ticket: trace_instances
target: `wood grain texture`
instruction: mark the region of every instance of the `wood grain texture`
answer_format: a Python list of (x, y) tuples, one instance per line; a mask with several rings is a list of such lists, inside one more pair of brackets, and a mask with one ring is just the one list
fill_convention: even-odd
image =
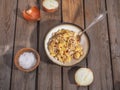
[[(30, 47), (36, 49), (37, 47), (37, 22), (29, 22), (23, 19), (23, 17), (21, 15), (22, 11), (28, 7), (30, 7), (34, 5), (36, 5), (34, 4), (36, 3), (31, 0), (18, 0), (18, 7), (16, 27), (15, 44), (14, 49), (15, 47), (14, 52), (15, 52), (14, 55), (15, 55), (17, 51), (23, 48)], [(12, 77), (11, 86), (11, 90), (35, 90), (36, 82), (35, 84), (36, 80), (36, 71), (31, 72), (29, 73), (25, 73), (17, 69), (13, 63), (14, 67), (13, 65)]]
[[(90, 84), (89, 90), (113, 90), (112, 77), (111, 65), (110, 56), (109, 44), (108, 31), (106, 18), (103, 19), (105, 20), (103, 20), (97, 24), (88, 31), (88, 34), (90, 38), (91, 46), (90, 52), (88, 56), (88, 67), (92, 69), (94, 74), (94, 81), (91, 86)], [(85, 12), (86, 22), (86, 26), (88, 26), (96, 16), (105, 11), (105, 0), (85, 0)]]
[(119, 10), (120, 6), (120, 0), (106, 0), (107, 2), (108, 17), (108, 20), (109, 24), (108, 22), (109, 27), (110, 37), (111, 51), (112, 60), (113, 70), (114, 87), (114, 90), (120, 90), (120, 60), (119, 62), (120, 58), (120, 29), (119, 31), (120, 27), (120, 8)]
[(84, 28), (84, 18), (83, 5), (83, 0), (62, 0), (62, 8), (63, 18), (63, 22), (68, 22), (73, 23), (78, 25), (82, 28)]
[[(119, 31), (120, 25), (120, 0), (59, 0), (59, 9), (54, 13), (48, 13), (43, 11), (42, 6), (42, 0), (1, 0), (0, 3), (0, 90), (120, 90), (120, 38), (120, 29)], [(78, 25), (83, 29), (90, 24), (90, 23), (97, 15), (106, 10), (107, 8), (108, 13), (108, 17), (93, 27), (87, 32), (90, 39), (91, 46), (89, 54), (87, 60), (84, 60), (78, 64), (71, 67), (61, 67), (55, 64), (50, 61), (45, 53), (44, 46), (44, 39), (46, 35), (52, 27), (61, 23), (61, 21), (66, 22), (73, 23)], [(29, 47), (33, 48), (37, 50), (37, 47), (39, 47), (40, 57), (41, 55), (41, 61), (40, 65), (37, 70), (33, 71), (34, 72), (26, 73), (22, 72), (16, 68), (13, 61), (13, 67), (11, 72), (13, 53), (15, 55), (17, 51), (25, 47)], [(74, 74), (77, 69), (81, 67), (88, 67), (93, 70), (94, 76), (94, 82), (88, 87), (78, 87), (75, 83), (74, 78)], [(41, 20), (37, 26), (37, 22), (26, 22), (21, 15), (21, 11), (37, 4), (41, 9)], [(17, 10), (17, 20), (16, 17), (16, 8)], [(15, 36), (15, 44), (14, 41), (14, 34)], [(17, 2), (18, 4), (18, 10), (17, 7)], [(113, 71), (113, 76), (111, 75)], [(36, 2), (39, 1), (39, 4)], [(85, 17), (84, 16), (85, 12)], [(107, 21), (108, 18), (108, 22)], [(85, 26), (84, 23), (85, 22)]]
[(0, 3), (0, 90), (9, 90), (10, 86), (11, 69), (12, 59), (13, 44), (14, 36), (15, 25), (16, 15), (16, 9), (17, 1), (15, 0), (1, 0)]
[[(62, 0), (62, 8), (63, 22), (67, 22), (76, 24), (80, 26), (80, 27), (84, 29), (84, 19), (83, 4), (83, 0)], [(89, 88), (85, 87), (78, 87), (75, 83), (74, 79), (74, 75), (77, 69), (81, 67), (86, 67), (86, 60), (83, 60), (83, 61), (76, 65), (72, 67), (64, 67), (63, 70), (63, 90), (86, 90)]]
[(52, 13), (48, 13), (43, 11), (42, 6), (42, 0), (41, 1), (40, 5), (41, 7), (41, 11), (42, 15), (41, 20), (39, 24), (39, 52), (41, 56), (41, 63), (38, 69), (38, 90), (61, 90), (62, 86), (61, 85), (61, 67), (51, 62), (48, 58), (45, 52), (44, 47), (44, 42), (46, 34), (48, 33), (51, 28), (61, 23), (61, 2), (62, 1), (58, 0), (59, 4), (59, 8), (56, 12)]

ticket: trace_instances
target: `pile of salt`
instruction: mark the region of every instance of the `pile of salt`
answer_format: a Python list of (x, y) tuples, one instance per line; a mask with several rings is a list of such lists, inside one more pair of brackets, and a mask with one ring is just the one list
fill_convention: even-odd
[(29, 69), (33, 67), (36, 63), (36, 59), (34, 54), (31, 52), (23, 52), (25, 53), (21, 54), (18, 61), (19, 61), (19, 65), (23, 68), (25, 69)]

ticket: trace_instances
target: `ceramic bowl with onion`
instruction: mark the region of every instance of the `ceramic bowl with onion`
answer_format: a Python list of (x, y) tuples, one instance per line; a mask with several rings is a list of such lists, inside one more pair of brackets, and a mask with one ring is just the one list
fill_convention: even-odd
[(44, 45), (45, 51), (50, 60), (55, 63), (61, 66), (72, 66), (80, 62), (85, 59), (85, 58), (87, 55), (89, 51), (90, 46), (89, 39), (86, 33), (84, 33), (81, 37), (79, 42), (83, 48), (83, 50), (84, 54), (77, 60), (74, 60), (74, 58), (71, 58), (73, 59), (69, 62), (65, 63), (61, 62), (54, 57), (52, 56), (51, 55), (49, 51), (48, 46), (50, 39), (54, 36), (52, 35), (60, 30), (64, 29), (72, 31), (78, 34), (78, 33), (82, 32), (82, 29), (77, 25), (69, 23), (63, 23), (61, 24), (56, 26), (51, 29), (50, 29), (45, 38)]

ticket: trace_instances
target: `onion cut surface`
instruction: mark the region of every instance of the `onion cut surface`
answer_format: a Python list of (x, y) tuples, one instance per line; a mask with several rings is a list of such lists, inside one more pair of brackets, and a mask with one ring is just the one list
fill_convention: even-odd
[(93, 72), (88, 68), (81, 68), (77, 70), (75, 74), (75, 83), (76, 81), (77, 85), (82, 86), (86, 86), (90, 85), (93, 81), (94, 77), (93, 76)]
[(59, 5), (58, 1), (54, 0), (44, 0), (42, 6), (43, 4), (43, 9), (47, 12), (55, 12), (57, 10)]

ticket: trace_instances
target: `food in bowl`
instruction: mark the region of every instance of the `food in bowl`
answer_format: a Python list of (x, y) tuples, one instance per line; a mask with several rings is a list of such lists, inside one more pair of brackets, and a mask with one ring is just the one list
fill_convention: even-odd
[(16, 54), (14, 60), (15, 66), (20, 70), (26, 72), (30, 72), (36, 69), (40, 63), (40, 57), (39, 53), (35, 50), (31, 48), (22, 48), (24, 49), (20, 49)]
[(50, 53), (50, 55), (57, 59), (59, 61), (63, 63), (71, 62), (72, 58), (73, 59), (77, 60), (81, 58), (80, 57), (84, 54), (83, 49), (83, 48), (80, 43), (78, 36), (78, 34), (72, 31), (66, 29), (63, 29), (59, 30), (53, 34), (53, 35), (50, 39), (48, 43), (48, 49)]
[(36, 61), (37, 61), (35, 56), (34, 53), (30, 52), (25, 52), (19, 56), (18, 61), (20, 66), (25, 69), (29, 69), (33, 67), (36, 63)]

